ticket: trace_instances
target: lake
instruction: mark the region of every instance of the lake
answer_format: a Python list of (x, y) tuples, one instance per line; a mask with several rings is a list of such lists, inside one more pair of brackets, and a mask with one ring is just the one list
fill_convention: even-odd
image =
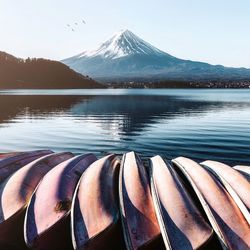
[(221, 161), (233, 165), (238, 163), (250, 165), (250, 90), (246, 89), (163, 89), (137, 89), (110, 89), (108, 90), (10, 90), (0, 91), (0, 152), (31, 150), (49, 148), (55, 151), (70, 151), (78, 154), (81, 153), (92, 152), (100, 156), (104, 155), (108, 152), (120, 154), (133, 150), (147, 158), (158, 154), (168, 159), (183, 156), (189, 157), (198, 161), (209, 159)]

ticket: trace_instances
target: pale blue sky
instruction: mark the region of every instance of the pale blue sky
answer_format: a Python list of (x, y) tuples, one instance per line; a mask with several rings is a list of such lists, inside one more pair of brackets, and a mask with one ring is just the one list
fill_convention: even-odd
[[(160, 49), (180, 58), (203, 61), (215, 64), (222, 64), (227, 66), (246, 67), (250, 68), (250, 0), (209, 0), (205, 1), (197, 0), (126, 0), (121, 1), (115, 0), (35, 0), (0, 0), (0, 50), (8, 52), (20, 57), (42, 57), (60, 60), (79, 53), (86, 49), (94, 48), (100, 43), (109, 38), (120, 29), (128, 29)], [(66, 25), (81, 21), (84, 18), (86, 25), (75, 26), (77, 31), (73, 32)]]

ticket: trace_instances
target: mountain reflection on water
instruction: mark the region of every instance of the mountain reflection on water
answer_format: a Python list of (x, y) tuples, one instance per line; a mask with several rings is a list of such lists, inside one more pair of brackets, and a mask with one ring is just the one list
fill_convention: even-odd
[(250, 92), (246, 90), (219, 90), (215, 91), (203, 90), (158, 90), (155, 95), (150, 92), (131, 91), (125, 94), (117, 93), (102, 95), (103, 94), (77, 95), (77, 89), (75, 94), (65, 95), (50, 94), (36, 95), (0, 94), (0, 150), (5, 151), (50, 148), (56, 151), (68, 150), (76, 153), (93, 152), (100, 156), (107, 152), (122, 153), (130, 150), (134, 150), (146, 156), (151, 156), (159, 154), (169, 159), (181, 155), (194, 158), (198, 160), (211, 159), (223, 161), (230, 164), (235, 164), (239, 163), (250, 164)]

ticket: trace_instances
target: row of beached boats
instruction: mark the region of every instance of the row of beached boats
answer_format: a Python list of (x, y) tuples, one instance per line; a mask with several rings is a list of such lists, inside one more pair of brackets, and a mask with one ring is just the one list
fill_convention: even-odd
[(250, 249), (250, 167), (244, 166), (237, 166), (233, 168), (221, 163), (213, 161), (206, 161), (199, 164), (187, 158), (181, 157), (175, 159), (170, 162), (165, 162), (159, 155), (149, 159), (149, 164), (145, 164), (134, 152), (124, 154), (121, 161), (116, 155), (112, 154), (99, 159), (92, 154), (87, 154), (75, 156), (70, 152), (57, 153), (47, 150), (19, 153), (0, 154), (0, 249), (37, 249), (41, 250), (86, 249), (90, 250), (103, 249), (182, 249)]

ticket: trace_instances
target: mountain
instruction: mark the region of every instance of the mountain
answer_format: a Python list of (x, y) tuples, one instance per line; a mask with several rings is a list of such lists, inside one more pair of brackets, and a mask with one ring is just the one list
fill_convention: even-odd
[(18, 58), (4, 52), (0, 52), (0, 89), (26, 88), (41, 89), (53, 89), (76, 88), (99, 88), (104, 86), (89, 78), (82, 75), (76, 72), (61, 62), (43, 59), (26, 59), (26, 60)]
[(105, 80), (124, 80), (129, 79), (133, 80), (137, 79), (164, 80), (186, 80), (190, 81), (195, 80), (241, 80), (250, 79), (250, 69), (242, 68), (232, 68), (219, 65), (211, 65), (206, 63), (180, 59), (158, 49), (134, 34), (128, 30), (117, 32), (111, 39), (110, 39), (103, 43), (95, 50), (85, 51), (75, 56), (66, 59), (61, 61), (73, 69), (83, 74), (87, 74), (96, 79)]

